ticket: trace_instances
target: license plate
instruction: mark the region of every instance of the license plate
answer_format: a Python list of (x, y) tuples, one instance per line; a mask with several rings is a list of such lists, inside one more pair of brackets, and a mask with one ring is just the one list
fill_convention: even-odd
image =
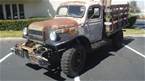
[(16, 48), (15, 54), (20, 57), (24, 58), (24, 55), (22, 53), (22, 51), (21, 51), (17, 49)]
[(20, 57), (25, 58), (25, 56), (23, 52), (24, 51), (19, 51), (19, 55)]
[(27, 51), (23, 50), (23, 54), (25, 58), (29, 59), (29, 55)]
[[(26, 52), (21, 50), (17, 50), (16, 49), (15, 54), (22, 58), (25, 58), (26, 56)], [(27, 55), (27, 57), (28, 57), (28, 56)]]

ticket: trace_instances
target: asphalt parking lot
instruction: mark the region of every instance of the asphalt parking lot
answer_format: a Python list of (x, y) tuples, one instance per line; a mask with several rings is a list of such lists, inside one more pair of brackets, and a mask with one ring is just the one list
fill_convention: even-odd
[(125, 37), (124, 42), (124, 46), (121, 48), (116, 50), (112, 49), (111, 43), (105, 46), (98, 49), (95, 49), (94, 52), (89, 55), (87, 60), (86, 63), (83, 73), (79, 76), (73, 79), (68, 78), (66, 77), (62, 74), (53, 73), (46, 70), (42, 68), (37, 67), (33, 67), (25, 62), (27, 61), (15, 55), (10, 53), (10, 48), (14, 46), (17, 42), (24, 41), (15, 39), (11, 40), (0, 40), (0, 81), (145, 81), (145, 37)]

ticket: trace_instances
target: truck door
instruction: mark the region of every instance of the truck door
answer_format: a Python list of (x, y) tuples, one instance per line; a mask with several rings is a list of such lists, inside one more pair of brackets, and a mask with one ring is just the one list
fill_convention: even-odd
[(95, 42), (101, 40), (102, 38), (103, 23), (103, 18), (101, 16), (101, 7), (99, 6), (90, 6), (88, 10), (87, 17), (87, 26), (89, 27), (86, 27), (88, 31), (87, 32), (87, 36), (91, 42)]

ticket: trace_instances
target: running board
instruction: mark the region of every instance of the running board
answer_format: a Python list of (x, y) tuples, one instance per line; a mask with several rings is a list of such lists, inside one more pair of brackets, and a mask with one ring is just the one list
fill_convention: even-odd
[(112, 41), (110, 40), (101, 40), (103, 41), (99, 41), (91, 44), (92, 49), (93, 49), (99, 48), (109, 43), (110, 42)]

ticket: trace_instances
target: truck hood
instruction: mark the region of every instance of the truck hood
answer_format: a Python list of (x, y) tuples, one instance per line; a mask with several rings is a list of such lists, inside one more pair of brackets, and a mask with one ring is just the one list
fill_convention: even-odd
[(39, 30), (42, 31), (40, 30), (50, 29), (48, 28), (53, 29), (60, 29), (64, 27), (77, 27), (78, 25), (77, 21), (73, 20), (74, 19), (62, 18), (53, 18), (55, 19), (48, 20), (37, 22), (35, 22), (29, 25), (29, 29)]

